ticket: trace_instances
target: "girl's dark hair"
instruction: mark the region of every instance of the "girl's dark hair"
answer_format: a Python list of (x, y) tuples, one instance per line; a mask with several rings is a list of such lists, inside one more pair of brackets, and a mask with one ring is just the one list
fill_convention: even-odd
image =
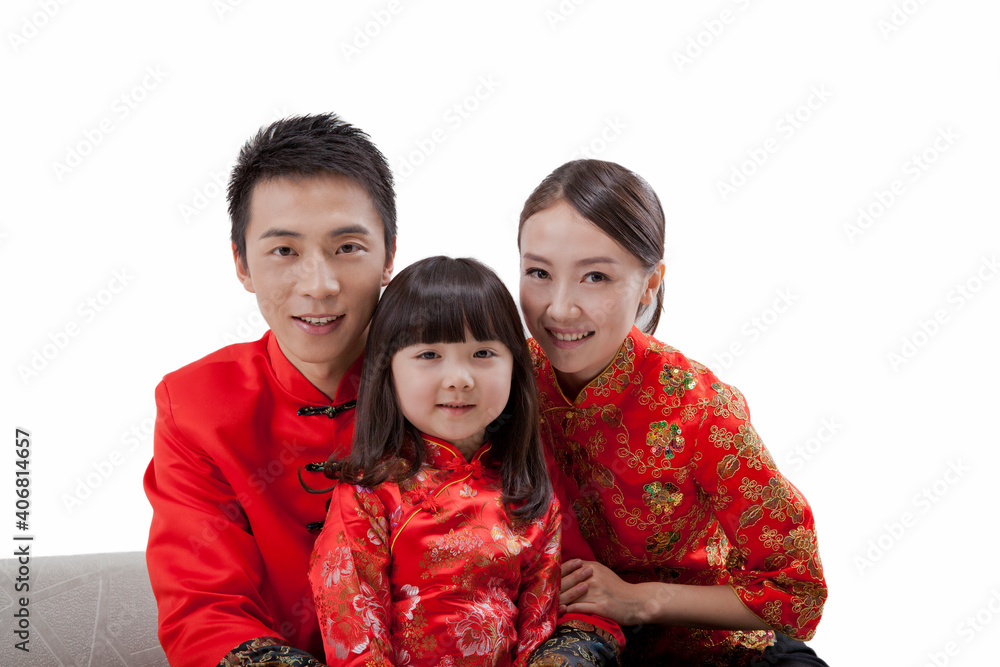
[[(518, 238), (519, 247), (524, 223), (529, 217), (562, 201), (566, 201), (581, 215), (596, 226), (641, 262), (646, 270), (652, 270), (664, 255), (665, 216), (659, 199), (649, 184), (640, 176), (616, 163), (591, 159), (583, 159), (566, 163), (556, 169), (541, 182), (527, 199), (520, 215)], [(662, 309), (665, 285), (661, 282), (654, 304), (640, 304), (635, 318), (646, 320), (639, 328), (651, 335), (655, 331)]]
[(351, 454), (341, 461), (331, 457), (326, 466), (327, 476), (368, 487), (387, 481), (401, 482), (418, 472), (426, 455), (419, 431), (405, 418), (400, 409), (390, 364), (396, 352), (409, 345), (464, 342), (467, 329), (477, 341), (500, 341), (512, 352), (513, 364), (510, 396), (502, 414), (486, 427), (487, 437), (492, 444), (490, 459), (498, 468), (502, 482), (502, 500), (515, 518), (529, 521), (542, 515), (551, 503), (551, 491), (540, 443), (537, 392), (530, 357), (517, 307), (502, 281), (489, 268), (474, 259), (437, 256), (418, 261), (401, 271), (389, 284), (379, 302), (370, 325), (355, 418), (355, 432)]

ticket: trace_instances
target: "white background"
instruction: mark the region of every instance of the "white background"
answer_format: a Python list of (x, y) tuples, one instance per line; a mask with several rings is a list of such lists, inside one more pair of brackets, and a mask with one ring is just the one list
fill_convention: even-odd
[[(915, 0), (648, 2), (229, 2), (66, 2), (4, 2), (2, 210), (0, 229), (4, 363), (0, 386), (8, 444), (17, 426), (31, 431), (31, 527), (37, 555), (144, 549), (150, 512), (140, 482), (151, 453), (154, 386), (163, 375), (230, 342), (255, 338), (264, 330), (254, 300), (235, 280), (222, 184), (244, 140), (278, 116), (332, 110), (369, 133), (398, 173), (398, 268), (429, 254), (474, 255), (494, 267), (517, 293), (516, 219), (526, 195), (556, 165), (584, 154), (623, 163), (647, 178), (667, 209), (667, 306), (656, 336), (708, 365), (747, 395), (755, 424), (782, 469), (808, 497), (815, 511), (831, 597), (813, 646), (832, 664), (994, 664), (1000, 602), (996, 505), (997, 434), (986, 425), (997, 411), (1000, 230), (997, 226), (1000, 6), (988, 1), (919, 2)], [(14, 494), (8, 494), (7, 530), (14, 535)], [(14, 457), (8, 448), (5, 477), (12, 480)]]

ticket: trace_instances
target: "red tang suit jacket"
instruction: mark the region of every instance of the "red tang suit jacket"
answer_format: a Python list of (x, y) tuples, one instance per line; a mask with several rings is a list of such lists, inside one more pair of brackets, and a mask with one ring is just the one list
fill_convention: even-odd
[(323, 473), (305, 468), (308, 463), (325, 461), (334, 451), (340, 456), (348, 454), (353, 434), (354, 405), (360, 376), (361, 358), (348, 370), (332, 402), (285, 359), (271, 331), (258, 341), (230, 346), (167, 375), (155, 390), (157, 409), (153, 456), (143, 484), (154, 511), (147, 550), (147, 564), (159, 611), (159, 637), (171, 665), (215, 665), (234, 647), (254, 637), (272, 637), (319, 657), (324, 650), (307, 576), (308, 562), (318, 524), (323, 521), (328, 494), (312, 495), (301, 487), (297, 473), (314, 489), (330, 485)]
[[(529, 341), (539, 390), (543, 440), (561, 479), (555, 485), (565, 512), (571, 513), (598, 560), (629, 582), (657, 581), (703, 585), (729, 584), (748, 609), (776, 629), (797, 639), (808, 640), (815, 632), (827, 594), (811, 509), (800, 491), (782, 475), (751, 424), (745, 399), (736, 389), (719, 381), (708, 369), (633, 327), (611, 364), (572, 400), (563, 394), (542, 348), (533, 340)], [(742, 664), (755, 659), (773, 640), (772, 632), (727, 632), (663, 626), (642, 628), (628, 637), (623, 664), (636, 664), (649, 657), (667, 657), (681, 664), (717, 665)]]

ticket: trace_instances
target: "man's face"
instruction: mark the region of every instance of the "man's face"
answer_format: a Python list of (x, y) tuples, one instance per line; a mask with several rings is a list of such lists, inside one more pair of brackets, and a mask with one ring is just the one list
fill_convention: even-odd
[(394, 247), (386, 252), (382, 222), (365, 190), (347, 177), (331, 174), (296, 178), (283, 177), (259, 183), (253, 191), (246, 235), (246, 267), (236, 258), (237, 273), (245, 288), (256, 295), (261, 312), (284, 354), (299, 371), (322, 390), (325, 378), (345, 371), (364, 349), (366, 332), (382, 286), (387, 285), (391, 275)]

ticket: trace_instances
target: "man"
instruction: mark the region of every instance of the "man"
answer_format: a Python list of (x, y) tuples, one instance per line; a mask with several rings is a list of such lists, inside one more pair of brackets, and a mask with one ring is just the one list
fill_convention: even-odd
[(245, 289), (254, 293), (269, 330), (259, 341), (229, 346), (166, 376), (156, 389), (157, 414), (153, 458), (145, 477), (145, 490), (154, 510), (146, 559), (159, 610), (159, 638), (172, 665), (318, 664), (312, 656), (322, 655), (322, 641), (306, 573), (315, 534), (325, 515), (325, 496), (307, 493), (298, 476), (314, 489), (329, 486), (317, 463), (349, 452), (353, 430), (353, 410), (368, 325), (382, 286), (387, 285), (393, 268), (396, 229), (393, 181), (387, 162), (366, 134), (330, 114), (283, 119), (261, 131), (243, 147), (231, 177), (228, 194), (235, 270)]

